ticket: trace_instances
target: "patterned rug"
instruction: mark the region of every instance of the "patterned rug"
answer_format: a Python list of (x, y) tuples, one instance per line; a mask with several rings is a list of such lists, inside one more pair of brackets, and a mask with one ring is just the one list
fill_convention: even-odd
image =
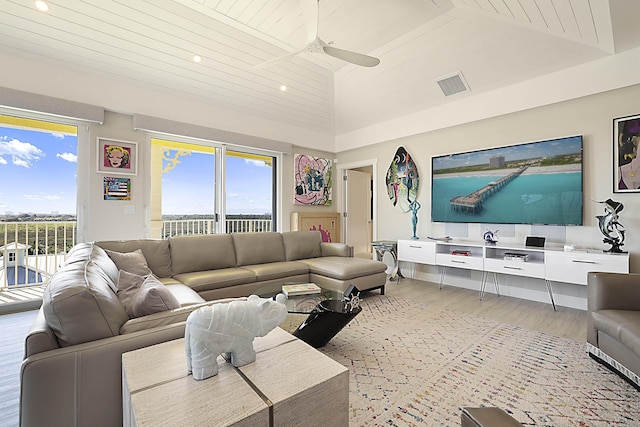
[(640, 426), (640, 393), (619, 377), (589, 358), (585, 350), (586, 344), (470, 315), (433, 308), (398, 298), (383, 296), (370, 296), (363, 301), (363, 311), (321, 351), (350, 369), (350, 426), (459, 426), (462, 406), (496, 406), (502, 408), (523, 424), (530, 426)]

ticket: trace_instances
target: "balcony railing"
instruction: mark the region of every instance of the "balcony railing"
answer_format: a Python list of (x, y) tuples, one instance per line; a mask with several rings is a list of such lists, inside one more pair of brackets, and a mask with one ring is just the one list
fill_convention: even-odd
[[(0, 291), (38, 285), (46, 284), (49, 279), (65, 261), (67, 253), (76, 243), (76, 221), (37, 221), (35, 222), (0, 222)], [(215, 234), (215, 221), (211, 219), (194, 219), (192, 220), (168, 220), (162, 221), (162, 238), (177, 236), (199, 234)], [(225, 232), (230, 233), (255, 232), (268, 232), (272, 230), (272, 219), (226, 219), (225, 224)]]
[(0, 290), (17, 288), (44, 284), (64, 262), (68, 251), (76, 242), (76, 221), (36, 221), (34, 222), (0, 222)]
[[(171, 237), (196, 234), (215, 234), (215, 220), (211, 219), (187, 219), (185, 220), (162, 220), (162, 238), (165, 239)], [(272, 223), (271, 219), (233, 219), (227, 218), (225, 221), (225, 233), (265, 232), (270, 232), (272, 229)]]

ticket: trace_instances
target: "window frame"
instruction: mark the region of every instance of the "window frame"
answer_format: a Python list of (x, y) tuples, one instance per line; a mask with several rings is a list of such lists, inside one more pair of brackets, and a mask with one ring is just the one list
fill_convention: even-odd
[[(215, 234), (225, 234), (226, 214), (226, 165), (227, 151), (259, 156), (267, 156), (273, 158), (272, 173), (272, 231), (280, 230), (282, 226), (279, 213), (282, 208), (282, 198), (280, 188), (282, 188), (282, 174), (280, 166), (282, 162), (282, 153), (250, 147), (177, 135), (169, 135), (146, 131), (148, 146), (154, 146), (154, 140), (167, 141), (181, 144), (196, 145), (213, 148), (215, 160), (215, 192), (214, 208), (215, 224)], [(151, 235), (151, 215), (146, 222), (147, 235)], [(149, 190), (147, 204), (151, 206), (152, 191)], [(148, 173), (150, 178), (152, 167), (147, 167)], [(149, 166), (153, 160), (149, 155)], [(150, 188), (153, 184), (152, 179), (150, 179)]]

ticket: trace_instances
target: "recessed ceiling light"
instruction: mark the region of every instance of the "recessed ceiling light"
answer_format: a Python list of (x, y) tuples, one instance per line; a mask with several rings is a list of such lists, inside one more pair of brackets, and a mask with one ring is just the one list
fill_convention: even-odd
[(194, 55), (193, 57), (193, 61), (196, 63), (200, 63), (202, 61), (202, 57), (199, 55)]
[(284, 92), (287, 90), (287, 86), (285, 85), (281, 85), (280, 88), (281, 91)]
[(49, 5), (45, 2), (41, 0), (37, 0), (35, 3), (35, 4), (38, 10), (45, 11), (45, 12), (49, 10)]

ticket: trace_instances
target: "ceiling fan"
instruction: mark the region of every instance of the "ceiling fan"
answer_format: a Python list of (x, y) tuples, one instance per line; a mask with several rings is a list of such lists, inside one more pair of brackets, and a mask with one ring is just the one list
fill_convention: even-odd
[(300, 0), (301, 7), (307, 30), (307, 37), (305, 46), (297, 50), (262, 63), (255, 66), (257, 68), (265, 68), (277, 62), (294, 56), (304, 52), (313, 53), (323, 53), (328, 55), (359, 66), (370, 67), (376, 66), (381, 62), (378, 58), (334, 47), (320, 39), (318, 34), (319, 20), (319, 0)]

